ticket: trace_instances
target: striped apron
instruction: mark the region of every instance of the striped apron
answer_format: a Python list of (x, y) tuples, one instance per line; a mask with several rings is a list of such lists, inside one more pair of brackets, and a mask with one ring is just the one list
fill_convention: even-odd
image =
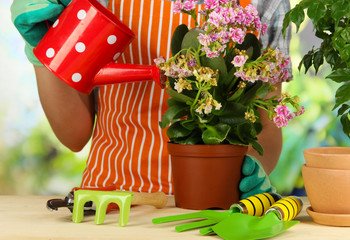
[[(117, 189), (140, 192), (156, 192), (161, 191), (169, 194), (173, 194), (170, 159), (166, 147), (168, 139), (165, 133), (158, 124), (167, 108), (166, 102), (168, 97), (163, 89), (152, 82), (143, 82), (139, 83), (131, 83), (100, 86), (97, 97), (98, 107), (96, 122), (92, 140), (91, 148), (83, 175), (81, 187), (85, 188), (92, 187), (108, 187), (112, 185)], [(172, 14), (173, 1), (159, 0), (110, 0), (108, 8), (135, 33), (137, 37), (117, 61), (125, 63), (152, 65), (155, 58), (162, 56), (166, 58), (170, 58), (170, 42), (172, 33), (178, 25), (183, 23), (190, 27), (195, 27), (189, 15), (183, 14)], [(247, 5), (249, 1), (241, 1), (241, 5)], [(198, 8), (204, 7), (199, 4)]]

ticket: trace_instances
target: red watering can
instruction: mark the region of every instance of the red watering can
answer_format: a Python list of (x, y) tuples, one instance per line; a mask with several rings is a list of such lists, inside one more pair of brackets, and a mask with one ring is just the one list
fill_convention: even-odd
[(114, 63), (135, 37), (134, 33), (112, 13), (103, 6), (97, 0), (73, 0), (62, 13), (36, 47), (34, 53), (41, 63), (70, 86), (83, 93), (88, 94), (92, 91), (95, 86), (107, 84), (131, 82), (144, 81), (153, 81), (162, 86), (166, 79), (165, 75), (155, 66)]

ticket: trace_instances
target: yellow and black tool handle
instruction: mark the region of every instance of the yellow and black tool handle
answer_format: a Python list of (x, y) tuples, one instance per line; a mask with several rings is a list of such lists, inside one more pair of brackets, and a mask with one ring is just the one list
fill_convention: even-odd
[(233, 212), (238, 212), (253, 216), (261, 216), (276, 202), (281, 199), (280, 195), (276, 193), (261, 193), (241, 200), (236, 204), (231, 205), (230, 210)]
[(272, 205), (271, 208), (266, 211), (265, 215), (271, 212), (275, 212), (276, 214), (280, 219), (280, 220), (287, 221), (293, 220), (300, 212), (302, 210), (303, 204), (302, 200), (299, 197), (295, 196), (289, 196), (281, 199)]

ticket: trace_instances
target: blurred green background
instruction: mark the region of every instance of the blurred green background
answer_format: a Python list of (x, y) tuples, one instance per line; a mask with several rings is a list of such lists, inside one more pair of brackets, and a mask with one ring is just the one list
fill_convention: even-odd
[[(65, 195), (72, 187), (79, 186), (89, 148), (87, 145), (81, 153), (72, 153), (58, 142), (53, 134), (43, 113), (38, 99), (34, 73), (32, 66), (28, 63), (23, 52), (24, 44), (21, 38), (10, 21), (10, 0), (0, 0), (0, 53), (0, 71), (1, 75), (0, 104), (0, 194), (56, 194)], [(299, 95), (302, 103), (306, 109), (305, 114), (291, 122), (288, 127), (283, 129), (284, 142), (281, 158), (276, 168), (271, 175), (272, 182), (280, 194), (304, 194), (301, 167), (304, 162), (302, 151), (307, 148), (319, 146), (350, 146), (350, 140), (344, 135), (339, 121), (336, 117), (336, 112), (332, 112), (334, 93), (337, 88), (337, 84), (324, 78), (331, 70), (327, 67), (323, 67), (316, 77), (312, 72), (307, 74), (298, 71), (297, 67), (303, 55), (314, 46), (318, 47), (320, 42), (312, 36), (312, 26), (305, 23), (296, 35), (294, 27), (291, 45), (291, 56), (293, 67), (294, 81), (283, 85), (284, 89), (293, 95)], [(291, 0), (292, 7), (296, 4), (298, 0)]]

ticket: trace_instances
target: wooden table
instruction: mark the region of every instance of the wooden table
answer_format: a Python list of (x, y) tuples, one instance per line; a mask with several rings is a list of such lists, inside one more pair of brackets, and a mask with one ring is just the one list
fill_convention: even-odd
[[(156, 209), (150, 206), (135, 206), (131, 208), (129, 221), (126, 227), (119, 227), (118, 223), (119, 211), (114, 211), (106, 215), (105, 222), (101, 225), (94, 225), (94, 216), (85, 216), (82, 223), (73, 223), (71, 220), (71, 212), (66, 208), (51, 212), (46, 209), (46, 200), (53, 198), (63, 198), (60, 196), (0, 196), (0, 239), (4, 239), (8, 240), (19, 239), (39, 240), (42, 239), (90, 239), (147, 240), (169, 239), (184, 240), (198, 240), (222, 239), (217, 236), (201, 236), (198, 230), (189, 231), (180, 233), (175, 232), (174, 227), (175, 223), (167, 223), (159, 225), (152, 225), (151, 219), (159, 217), (192, 212), (194, 211), (182, 209), (174, 207), (174, 197), (169, 197), (168, 205), (163, 209)], [(304, 207), (301, 213), (296, 219), (302, 222), (272, 239), (287, 239), (300, 240), (305, 239), (310, 240), (315, 239), (319, 240), (346, 239), (350, 239), (350, 228), (346, 227), (332, 227), (315, 224), (307, 214), (305, 210), (309, 205), (308, 199), (303, 197), (304, 203)]]

